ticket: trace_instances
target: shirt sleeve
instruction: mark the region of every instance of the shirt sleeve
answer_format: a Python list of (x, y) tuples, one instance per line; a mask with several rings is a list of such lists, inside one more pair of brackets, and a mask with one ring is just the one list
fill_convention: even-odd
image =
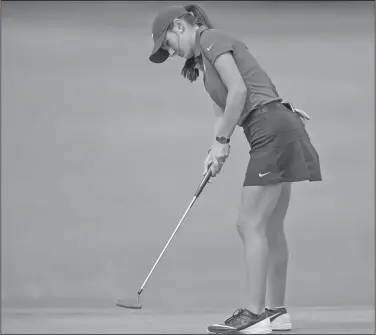
[(208, 30), (203, 32), (200, 39), (200, 44), (202, 49), (202, 53), (213, 65), (218, 56), (227, 52), (234, 52), (234, 39), (224, 33), (220, 31), (214, 30)]

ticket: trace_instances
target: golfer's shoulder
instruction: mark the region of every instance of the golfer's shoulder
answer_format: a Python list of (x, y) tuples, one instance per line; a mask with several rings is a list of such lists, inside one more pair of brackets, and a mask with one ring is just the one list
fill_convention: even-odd
[(207, 49), (210, 45), (217, 44), (226, 43), (226, 44), (235, 42), (238, 40), (226, 32), (222, 30), (218, 29), (206, 29), (208, 30), (203, 31), (200, 38), (200, 44), (202, 47)]
[(215, 29), (209, 29), (204, 31), (201, 35), (200, 42), (203, 55), (210, 60), (210, 62), (214, 63), (217, 57), (222, 54), (228, 52), (232, 52), (236, 55), (247, 47), (240, 41), (229, 34), (221, 30)]

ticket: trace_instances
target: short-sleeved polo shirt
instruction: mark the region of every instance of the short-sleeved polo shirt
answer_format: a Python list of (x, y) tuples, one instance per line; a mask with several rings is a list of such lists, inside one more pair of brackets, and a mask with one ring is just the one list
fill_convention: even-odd
[(226, 105), (227, 89), (214, 65), (216, 58), (225, 52), (231, 52), (238, 67), (240, 73), (245, 83), (247, 90), (247, 98), (240, 118), (237, 124), (241, 125), (249, 113), (256, 108), (266, 103), (273, 101), (282, 101), (278, 94), (275, 86), (265, 71), (261, 68), (244, 43), (217, 29), (210, 29), (202, 25), (196, 33), (195, 57), (202, 56), (204, 71), (204, 85), (207, 92), (215, 103), (224, 110)]

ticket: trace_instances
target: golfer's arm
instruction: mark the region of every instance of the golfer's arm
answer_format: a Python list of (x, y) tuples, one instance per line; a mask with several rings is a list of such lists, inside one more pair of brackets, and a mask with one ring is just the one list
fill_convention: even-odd
[(235, 92), (230, 95), (230, 92), (229, 92), (226, 103), (226, 108), (223, 115), (218, 121), (217, 127), (216, 129), (217, 131), (215, 135), (219, 137), (223, 136), (229, 139), (232, 135), (239, 119), (245, 103), (245, 94), (241, 91)]
[(214, 102), (213, 104), (215, 115), (214, 133), (214, 140), (217, 135), (220, 124), (223, 122), (222, 119), (224, 115), (224, 110), (220, 107)]
[(231, 54), (227, 53), (219, 56), (215, 62), (215, 66), (228, 90), (226, 101), (226, 106), (222, 117), (218, 119), (215, 136), (230, 138), (234, 131), (242, 112), (243, 111), (247, 95), (247, 90), (243, 79)]

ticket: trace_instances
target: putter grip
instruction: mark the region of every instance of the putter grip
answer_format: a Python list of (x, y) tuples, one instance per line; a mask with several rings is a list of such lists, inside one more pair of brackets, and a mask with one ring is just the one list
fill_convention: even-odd
[(198, 198), (201, 193), (211, 177), (211, 173), (210, 164), (208, 170), (201, 183), (197, 189), (195, 193), (195, 197)]

